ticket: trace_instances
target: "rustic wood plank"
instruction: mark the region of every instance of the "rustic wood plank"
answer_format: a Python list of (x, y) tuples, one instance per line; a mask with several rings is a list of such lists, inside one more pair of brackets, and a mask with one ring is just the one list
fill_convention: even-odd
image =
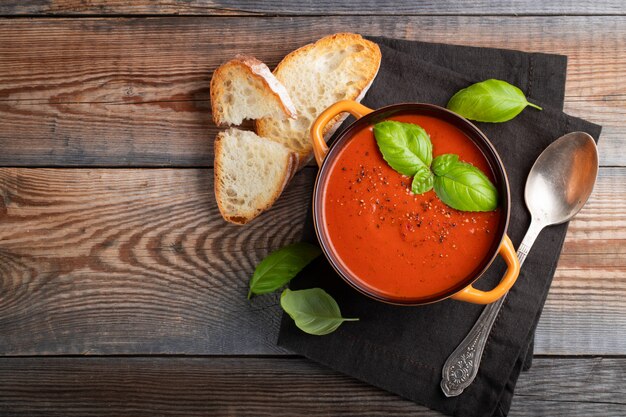
[[(218, 416), (291, 416), (298, 415), (321, 416), (437, 416), (441, 414), (306, 360), (295, 358), (6, 358), (0, 359), (0, 413), (17, 417), (38, 415), (55, 416), (116, 416), (120, 415), (149, 416), (159, 415)], [(510, 416), (544, 416), (599, 417), (620, 416), (626, 414), (626, 390), (623, 383), (623, 375), (626, 370), (626, 359), (590, 358), (535, 358), (532, 369), (519, 378)]]
[(585, 416), (621, 416), (626, 414), (625, 389), (623, 385), (623, 376), (626, 369), (626, 359), (622, 358), (611, 359), (595, 357), (597, 358), (534, 358), (532, 367), (529, 372), (522, 373), (518, 381), (511, 409), (510, 416), (572, 416), (576, 415)]
[[(306, 214), (305, 199), (312, 173), (297, 176), (272, 211), (249, 227), (240, 227), (225, 223), (219, 215), (213, 195), (213, 170), (132, 170), (98, 169), (93, 170), (1, 169), (0, 180), (3, 199), (0, 239), (1, 325), (0, 354), (99, 353), (232, 353), (275, 352), (275, 331), (265, 332), (265, 328), (277, 329), (279, 318), (274, 297), (264, 297), (251, 304), (246, 301), (247, 275), (259, 260), (271, 250), (296, 240), (301, 232), (301, 220)], [(27, 330), (42, 326), (43, 333), (31, 333)]]
[[(626, 229), (626, 172), (621, 169), (604, 169), (591, 198), (583, 209), (570, 224), (564, 247), (535, 338), (535, 352), (543, 354), (561, 354), (607, 352), (622, 354), (626, 351), (626, 292)], [(618, 338), (606, 337), (605, 331), (620, 334)]]
[[(0, 169), (0, 350), (0, 355), (79, 354), (254, 354), (285, 353), (275, 345), (280, 315), (275, 295), (246, 300), (247, 281), (255, 266), (267, 253), (299, 238), (315, 171), (309, 168), (299, 173), (275, 207), (245, 228), (227, 224), (219, 217), (212, 191), (213, 172), (209, 169), (45, 169), (5, 168)], [(590, 354), (622, 354), (626, 349), (626, 227), (626, 168), (603, 168), (592, 199), (572, 224), (554, 286), (537, 334), (537, 353)]]
[(626, 20), (621, 16), (583, 17), (489, 17), (467, 16), (378, 17), (356, 16), (349, 18), (332, 16), (326, 17), (262, 18), (216, 18), (68, 19), (5, 19), (0, 22), (0, 145), (0, 166), (212, 166), (212, 139), (217, 131), (210, 120), (208, 99), (210, 74), (216, 66), (239, 52), (254, 54), (274, 66), (286, 52), (325, 34), (340, 31), (359, 31), (365, 34), (391, 36), (437, 42), (460, 43), (567, 54), (569, 58), (566, 111), (604, 125), (600, 149), (602, 164), (610, 166), (623, 166), (622, 149), (626, 128), (626, 85), (617, 81), (626, 71)]
[(554, 3), (537, 0), (507, 0), (489, 1), (485, 0), (459, 1), (452, 0), (430, 1), (403, 1), (383, 2), (372, 0), (346, 1), (340, 2), (325, 0), (310, 2), (291, 0), (281, 2), (222, 0), (135, 0), (131, 2), (120, 0), (109, 0), (105, 2), (94, 0), (61, 0), (33, 1), (9, 0), (0, 4), (0, 15), (96, 15), (121, 14), (180, 15), (246, 15), (250, 14), (291, 15), (324, 15), (329, 14), (352, 15), (415, 15), (480, 14), (487, 15), (510, 14), (522, 15), (527, 14), (576, 15), (605, 14), (626, 14), (626, 6), (620, 0), (602, 0), (591, 2), (580, 0)]

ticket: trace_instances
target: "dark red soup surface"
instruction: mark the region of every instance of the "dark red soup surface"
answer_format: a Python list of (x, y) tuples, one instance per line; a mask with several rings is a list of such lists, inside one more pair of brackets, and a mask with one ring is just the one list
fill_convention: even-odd
[[(330, 242), (345, 269), (358, 279), (361, 286), (382, 297), (396, 300), (424, 298), (444, 293), (462, 281), (478, 268), (488, 254), (497, 233), (502, 210), (479, 213), (458, 211), (447, 206), (439, 200), (433, 190), (419, 196), (410, 193), (411, 179), (396, 172), (383, 160), (370, 127), (356, 134), (345, 146), (334, 161), (324, 192), (322, 227), (326, 227)], [(459, 129), (444, 121), (426, 116), (402, 115), (390, 119), (419, 124), (427, 131), (433, 144), (433, 154), (457, 153), (461, 159), (478, 167), (494, 181), (493, 174), (483, 154)]]

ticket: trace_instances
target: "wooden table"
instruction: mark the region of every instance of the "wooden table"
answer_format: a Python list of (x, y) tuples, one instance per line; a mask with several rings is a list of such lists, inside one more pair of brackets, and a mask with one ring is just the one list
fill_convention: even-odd
[(601, 170), (592, 198), (570, 226), (556, 276), (537, 331), (534, 367), (520, 377), (511, 416), (626, 416), (626, 32), (626, 3), (622, 0), (552, 2), (543, 0), (451, 1), (329, 1), (237, 2), (230, 0), (113, 0), (106, 2), (90, 0), (7, 1), (0, 3), (0, 278), (0, 415), (136, 415), (356, 416), (435, 415), (439, 414), (288, 353), (275, 345), (280, 314), (276, 297), (260, 297), (251, 303), (245, 298), (248, 279), (256, 263), (272, 250), (299, 238), (313, 167), (301, 171), (273, 209), (245, 228), (228, 225), (220, 218), (213, 195), (213, 139), (217, 131), (209, 115), (209, 79), (216, 66), (240, 52), (253, 54), (273, 66), (290, 50), (331, 32), (348, 31), (430, 41), (559, 53), (569, 55), (565, 111), (605, 126), (600, 141)]

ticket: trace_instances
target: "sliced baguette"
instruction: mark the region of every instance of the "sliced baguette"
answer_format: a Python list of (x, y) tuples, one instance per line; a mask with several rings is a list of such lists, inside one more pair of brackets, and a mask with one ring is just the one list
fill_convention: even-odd
[[(312, 44), (304, 46), (287, 55), (278, 65), (274, 71), (274, 75), (287, 89), (295, 105), (298, 115), (296, 120), (283, 120), (273, 117), (268, 117), (256, 121), (256, 131), (258, 135), (282, 144), (299, 153), (300, 168), (306, 164), (312, 156), (312, 146), (310, 138), (310, 128), (313, 122), (323, 110), (335, 102), (346, 99), (361, 101), (377, 74), (381, 60), (380, 48), (374, 43), (364, 39), (358, 34), (340, 33), (325, 37)], [(347, 116), (339, 115), (325, 127), (325, 137), (330, 136)]]
[(265, 64), (253, 57), (238, 55), (234, 59), (217, 68), (213, 74), (210, 85), (211, 104), (214, 123), (219, 126), (228, 125), (240, 125), (244, 119), (258, 119), (264, 117), (269, 117), (279, 120), (296, 117), (296, 110), (284, 86), (278, 81)]
[(245, 224), (273, 205), (295, 172), (298, 165), (297, 154), (280, 144), (262, 138), (251, 132), (232, 128), (226, 131), (219, 133), (215, 141), (214, 185), (216, 198), (220, 212), (225, 220), (237, 224)]

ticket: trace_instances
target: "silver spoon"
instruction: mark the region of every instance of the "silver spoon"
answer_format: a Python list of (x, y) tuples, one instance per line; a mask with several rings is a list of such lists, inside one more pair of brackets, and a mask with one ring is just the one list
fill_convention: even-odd
[[(530, 226), (518, 249), (517, 254), (521, 265), (524, 261), (535, 240), (544, 227), (567, 222), (577, 214), (589, 198), (596, 180), (598, 169), (598, 157), (595, 142), (589, 134), (582, 132), (574, 132), (565, 135), (555, 141), (544, 150), (534, 164), (529, 174), (525, 189), (525, 201), (532, 218)], [(495, 302), (486, 306), (478, 320), (465, 338), (450, 356), (444, 365), (442, 373), (441, 389), (447, 397), (458, 396), (471, 384), (477, 374), (483, 351), (491, 329), (507, 294)]]

